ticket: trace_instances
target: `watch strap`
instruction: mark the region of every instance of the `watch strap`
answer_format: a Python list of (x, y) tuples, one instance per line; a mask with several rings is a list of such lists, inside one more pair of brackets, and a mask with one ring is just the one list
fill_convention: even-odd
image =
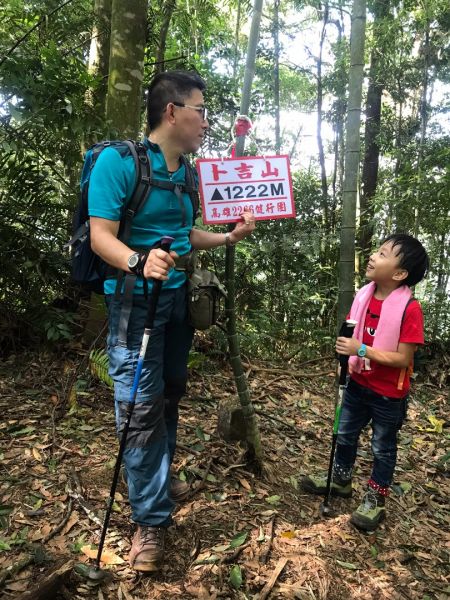
[(228, 247), (232, 247), (236, 245), (236, 241), (235, 243), (232, 242), (230, 232), (226, 232), (225, 235), (225, 246)]
[(139, 277), (143, 277), (143, 270), (149, 254), (149, 250), (144, 252), (140, 252), (136, 253), (139, 257), (136, 266), (132, 267), (129, 267), (129, 270), (137, 276)]
[(361, 358), (365, 357), (366, 355), (366, 351), (367, 347), (366, 344), (362, 343), (360, 347), (357, 352), (358, 356)]

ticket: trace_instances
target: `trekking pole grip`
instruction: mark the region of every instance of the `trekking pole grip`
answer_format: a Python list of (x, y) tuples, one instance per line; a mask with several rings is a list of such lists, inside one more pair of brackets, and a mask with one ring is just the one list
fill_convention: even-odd
[[(158, 301), (162, 286), (162, 280), (157, 279), (153, 279), (151, 292), (148, 310), (146, 319), (145, 324), (145, 330), (150, 329), (153, 327), (156, 311)], [(175, 239), (169, 236), (164, 236), (160, 242), (160, 248), (165, 252), (169, 253), (171, 245)]]
[[(348, 319), (344, 321), (339, 332), (339, 336), (350, 338), (352, 337), (356, 323), (357, 322), (353, 320)], [(342, 379), (343, 379), (345, 383), (345, 377), (346, 377), (349, 359), (349, 356), (345, 355), (338, 355), (338, 359), (341, 367), (340, 384)]]

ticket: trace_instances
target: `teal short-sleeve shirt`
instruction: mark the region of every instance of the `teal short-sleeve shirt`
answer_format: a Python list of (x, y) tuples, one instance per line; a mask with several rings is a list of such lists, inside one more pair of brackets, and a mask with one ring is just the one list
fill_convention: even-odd
[[(130, 237), (127, 244), (132, 249), (149, 249), (159, 242), (162, 237), (169, 236), (175, 238), (171, 248), (181, 256), (190, 252), (191, 247), (189, 238), (193, 220), (193, 209), (190, 197), (187, 193), (183, 193), (184, 215), (178, 196), (172, 191), (152, 186), (149, 196), (133, 220)], [(102, 218), (114, 221), (120, 221), (123, 211), (131, 197), (136, 181), (136, 170), (133, 157), (129, 155), (122, 156), (115, 147), (107, 147), (100, 154), (92, 171), (89, 182), (88, 204), (89, 216)], [(176, 183), (185, 183), (185, 168), (183, 164), (173, 173), (169, 173), (164, 156), (157, 145), (146, 143), (152, 167), (152, 178), (159, 180), (172, 181)], [(169, 280), (163, 284), (165, 288), (178, 288), (186, 282), (185, 273), (172, 269), (169, 274)], [(116, 279), (105, 280), (104, 289), (105, 294), (115, 293)], [(135, 293), (143, 293), (142, 279), (137, 279)]]

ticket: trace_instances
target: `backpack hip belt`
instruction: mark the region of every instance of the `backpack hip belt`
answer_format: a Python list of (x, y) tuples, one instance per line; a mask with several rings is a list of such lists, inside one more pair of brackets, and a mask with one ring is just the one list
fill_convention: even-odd
[(181, 256), (175, 259), (175, 265), (174, 269), (177, 271), (181, 271), (186, 273), (188, 276), (192, 272), (195, 267), (196, 263), (195, 251), (189, 253)]

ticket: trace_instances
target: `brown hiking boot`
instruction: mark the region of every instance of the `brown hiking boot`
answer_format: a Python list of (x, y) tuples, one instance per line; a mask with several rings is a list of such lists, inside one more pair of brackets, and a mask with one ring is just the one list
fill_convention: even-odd
[(185, 500), (189, 496), (191, 489), (189, 485), (185, 482), (173, 476), (172, 475), (170, 483), (170, 496), (174, 503), (178, 504)]
[(166, 529), (162, 527), (155, 527), (142, 525), (138, 525), (137, 530), (133, 537), (132, 544), (129, 554), (129, 561), (131, 567), (138, 571), (147, 572), (151, 572), (159, 570), (164, 554), (164, 545)]

